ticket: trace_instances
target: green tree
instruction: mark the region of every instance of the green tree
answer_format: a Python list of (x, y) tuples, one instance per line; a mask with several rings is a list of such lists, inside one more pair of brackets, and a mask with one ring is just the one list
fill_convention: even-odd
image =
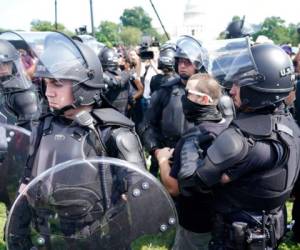
[[(31, 31), (55, 31), (55, 25), (48, 21), (38, 20), (32, 20), (31, 23)], [(57, 31), (63, 32), (64, 33), (68, 35), (74, 35), (74, 33), (66, 29), (64, 25), (60, 23), (58, 23), (57, 26)]]
[(135, 27), (141, 30), (142, 31), (144, 31), (152, 27), (151, 24), (152, 19), (149, 16), (141, 7), (135, 7), (131, 9), (126, 9), (124, 10), (122, 16), (120, 17), (121, 23), (122, 21), (123, 26), (130, 26)]
[(300, 27), (300, 23), (296, 24), (296, 25), (292, 23), (288, 25), (288, 32), (290, 40), (290, 43), (295, 46), (299, 46), (298, 45), (300, 42), (300, 35), (297, 31), (297, 28)]
[(111, 47), (119, 43), (120, 41), (120, 29), (121, 29), (120, 25), (113, 22), (107, 21), (102, 21), (100, 24), (96, 33), (96, 37), (98, 41), (103, 43), (107, 45), (109, 47)]
[(151, 27), (151, 28), (144, 30), (143, 34), (146, 35), (150, 36), (151, 37), (156, 41), (157, 41), (161, 44), (162, 44), (168, 40), (165, 34), (160, 34), (156, 29)]
[(267, 17), (262, 24), (261, 27), (260, 31), (256, 32), (253, 36), (254, 40), (260, 35), (264, 35), (273, 40), (275, 44), (289, 43), (291, 40), (290, 33), (288, 29), (285, 24), (285, 21), (279, 17), (271, 16), (273, 17)]
[(122, 28), (120, 34), (120, 38), (124, 45), (129, 46), (134, 46), (138, 45), (141, 39), (142, 33), (138, 28), (134, 27), (127, 26)]

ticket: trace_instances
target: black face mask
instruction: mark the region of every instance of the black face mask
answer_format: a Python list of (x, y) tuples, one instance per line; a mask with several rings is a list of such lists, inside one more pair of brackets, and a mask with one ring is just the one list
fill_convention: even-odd
[(119, 65), (120, 70), (124, 71), (125, 69), (125, 65)]
[(182, 80), (186, 81), (191, 77), (189, 75), (185, 74), (181, 74), (179, 75)]
[(189, 122), (195, 122), (193, 123), (204, 121), (221, 121), (222, 117), (222, 116), (216, 105), (203, 105), (196, 103), (193, 102), (188, 99), (186, 95), (182, 95), (182, 105), (184, 114), (186, 118)]

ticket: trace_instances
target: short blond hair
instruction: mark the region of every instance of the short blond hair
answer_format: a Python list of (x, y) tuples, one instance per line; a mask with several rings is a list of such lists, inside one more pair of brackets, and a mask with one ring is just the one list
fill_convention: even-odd
[(201, 92), (208, 95), (212, 98), (214, 105), (218, 104), (220, 98), (222, 93), (221, 91), (221, 87), (217, 80), (215, 79), (210, 75), (206, 73), (199, 73), (192, 75), (189, 79), (187, 83), (187, 87), (188, 89), (196, 91)]

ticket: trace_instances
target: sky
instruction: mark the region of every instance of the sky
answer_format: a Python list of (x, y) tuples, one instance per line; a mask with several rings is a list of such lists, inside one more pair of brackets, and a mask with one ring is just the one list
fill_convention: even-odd
[[(211, 38), (217, 37), (220, 32), (224, 30), (234, 15), (242, 16), (246, 15), (246, 21), (251, 24), (260, 24), (266, 17), (273, 16), (279, 16), (288, 23), (300, 23), (300, 0), (286, 0), (282, 1), (268, 0), (198, 0), (203, 3), (201, 9), (205, 15), (204, 20), (207, 32)], [(55, 17), (55, 0), (0, 0), (0, 7), (1, 11), (0, 20), (0, 27), (7, 29), (16, 29), (29, 30), (31, 21), (35, 19), (51, 21), (53, 24)], [(107, 20), (119, 23), (119, 18), (125, 9), (140, 6), (147, 12), (152, 19), (152, 25), (155, 27), (160, 27), (158, 20), (152, 7), (149, 0), (92, 0), (94, 12), (94, 24), (97, 28), (101, 21)], [(58, 22), (64, 24), (68, 30), (73, 31), (80, 26), (86, 25), (91, 32), (90, 6), (90, 0), (57, 0), (58, 18)], [(152, 0), (168, 32), (172, 33), (176, 26), (180, 26), (183, 19), (183, 14), (187, 0)]]

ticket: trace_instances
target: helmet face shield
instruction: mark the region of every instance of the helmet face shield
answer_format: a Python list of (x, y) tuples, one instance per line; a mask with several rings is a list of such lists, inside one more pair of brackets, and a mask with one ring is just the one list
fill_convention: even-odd
[(176, 44), (171, 42), (166, 42), (168, 43), (163, 44), (161, 48), (160, 49), (158, 63), (158, 67), (159, 69), (168, 68), (173, 69), (175, 65), (175, 58), (176, 48)]
[(10, 62), (0, 62), (0, 77), (3, 77), (12, 75), (13, 64)]
[(99, 98), (100, 93), (105, 86), (103, 83), (102, 69), (100, 61), (94, 51), (88, 46), (81, 42), (72, 40), (70, 37), (58, 32), (22, 32), (18, 33), (12, 32), (5, 32), (0, 35), (0, 37), (9, 41), (13, 44), (17, 44), (23, 42), (26, 46), (30, 48), (32, 52), (38, 60), (34, 76), (40, 78), (47, 78), (63, 84), (64, 80), (72, 81), (72, 90), (76, 105), (93, 105)]
[(217, 40), (209, 43), (208, 47), (210, 58), (209, 72), (218, 80), (223, 87), (227, 88), (231, 88), (233, 83), (237, 84), (241, 87), (251, 84), (255, 84), (255, 81), (259, 78), (259, 74), (251, 53), (250, 49), (249, 38), (238, 38), (237, 39)]
[(0, 63), (0, 81), (1, 89), (4, 93), (11, 92), (28, 89), (32, 84), (25, 72), (25, 70), (19, 58), (17, 60), (10, 62)]
[(199, 41), (192, 37), (188, 36), (180, 36), (176, 43), (176, 52), (175, 57), (176, 59), (183, 58), (187, 59), (192, 63), (193, 63), (197, 70), (199, 70), (204, 67), (206, 70), (208, 66), (208, 55), (206, 49), (204, 49), (202, 45)]
[(8, 42), (3, 39), (0, 43), (0, 91), (5, 93), (28, 89), (31, 85), (31, 80), (27, 77), (25, 69), (23, 65), (19, 54), (16, 48), (12, 44)]
[(86, 79), (87, 66), (85, 61), (79, 50), (73, 40), (60, 33), (54, 32), (22, 32), (18, 33), (8, 32), (4, 32), (0, 37), (3, 37), (13, 43), (18, 43), (19, 40), (24, 40), (29, 46), (38, 59), (37, 67), (34, 76), (44, 78), (50, 78), (58, 80), (61, 79), (66, 79), (81, 82), (85, 81)]

